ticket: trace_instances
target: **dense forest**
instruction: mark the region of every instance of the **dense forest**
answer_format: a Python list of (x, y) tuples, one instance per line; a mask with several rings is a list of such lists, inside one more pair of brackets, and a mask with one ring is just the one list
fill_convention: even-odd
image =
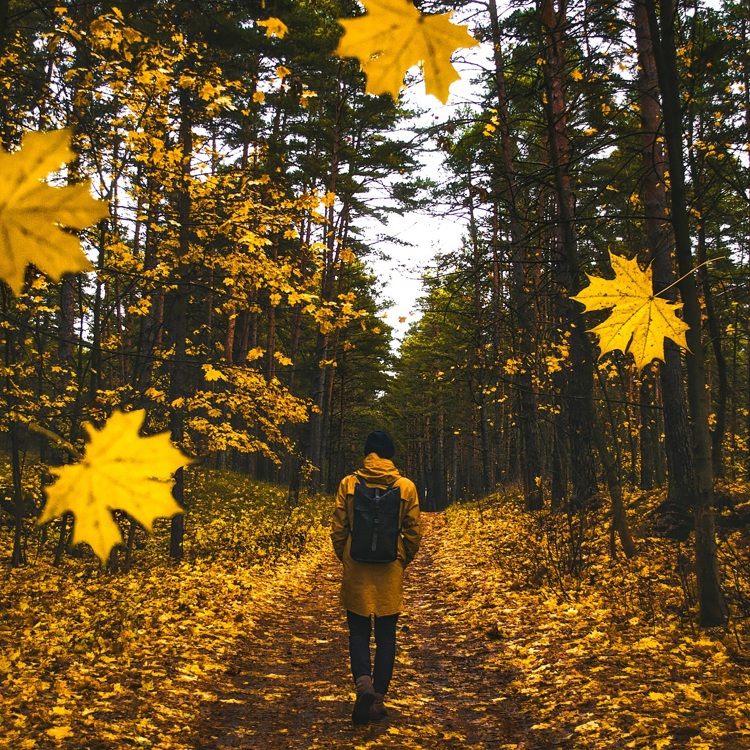
[[(381, 427), (395, 435), (403, 471), (417, 481), (425, 511), (504, 490), (520, 492), (526, 511), (550, 513), (569, 529), (570, 572), (577, 571), (589, 514), (604, 511), (609, 519), (611, 554), (637, 555), (640, 542), (628, 515), (631, 497), (661, 492), (652, 522), (660, 535), (691, 544), (701, 625), (722, 625), (730, 615), (717, 552), (716, 507), (737, 527), (748, 521), (736, 507), (750, 453), (750, 298), (747, 285), (750, 259), (750, 13), (745, 2), (522, 2), (416, 2), (426, 17), (453, 10), (471, 34), (456, 55), (471, 98), (447, 100), (437, 126), (397, 95), (402, 73), (407, 87), (420, 87), (420, 70), (398, 71), (397, 91), (371, 92), (378, 58), (359, 60), (341, 52), (342, 20), (363, 15), (355, 1), (70, 2), (0, 1), (0, 134), (7, 169), (38, 132), (65, 133), (73, 139), (70, 157), (49, 167), (51, 187), (88, 190), (105, 209), (89, 225), (57, 220), (60, 244), (77, 228), (89, 270), (46, 275), (42, 261), (4, 271), (1, 302), (3, 483), (0, 512), (12, 540), (11, 566), (27, 564), (31, 539), (49, 539), (59, 565), (71, 538), (72, 516), (39, 527), (46, 491), (60, 467), (80, 459), (88, 436), (115, 412), (145, 410), (144, 436), (165, 433), (191, 462), (286, 487), (291, 508), (307, 493), (330, 493), (360, 459), (362, 436)], [(414, 321), (397, 349), (387, 314), (392, 302), (374, 268), (373, 225), (387, 237), (389, 214), (430, 217), (430, 212), (466, 225), (460, 246), (443, 249), (428, 265)], [(620, 334), (619, 346), (601, 343), (604, 312), (586, 312), (581, 295), (593, 279), (612, 279), (615, 264), (647, 272), (647, 298), (678, 312), (688, 334), (683, 347), (666, 337), (645, 363), (633, 358), (637, 334)], [(171, 519), (170, 555), (183, 557), (186, 529), (180, 512)], [(135, 518), (119, 514), (130, 555), (138, 530)], [(179, 508), (190, 507), (181, 468), (172, 493)], [(745, 584), (737, 584), (731, 605), (746, 610)], [(13, 232), (3, 223), (0, 241), (10, 258)], [(13, 192), (0, 183), (0, 222)], [(448, 82), (426, 84), (442, 100)], [(440, 177), (423, 170), (440, 156)]]
[[(413, 588), (415, 651), (399, 657), (412, 682), (403, 687), (401, 747), (739, 748), (750, 733), (746, 686), (750, 577), (750, 6), (743, 0), (480, 0), (469, 2), (418, 0), (0, 0), (0, 558), (5, 580), (0, 590), (0, 734), (18, 747), (225, 747), (251, 736), (259, 747), (287, 747), (289, 725), (305, 749), (359, 741), (325, 712), (337, 689), (314, 665), (339, 659), (335, 620), (324, 600), (336, 573), (328, 545), (330, 498), (342, 476), (360, 465), (364, 435), (385, 428), (396, 441), (396, 465), (417, 484), (429, 534)], [(431, 219), (464, 226), (460, 242), (436, 244), (402, 339), (394, 328), (392, 291), (377, 270), (383, 245), (407, 266), (429, 249)], [(287, 684), (297, 647), (315, 682), (312, 724), (294, 725)], [(393, 230), (398, 215), (425, 226), (423, 247), (408, 247)], [(497, 725), (475, 721), (486, 701), (504, 717)], [(471, 693), (479, 669), (500, 697)], [(455, 716), (433, 696), (460, 696)]]

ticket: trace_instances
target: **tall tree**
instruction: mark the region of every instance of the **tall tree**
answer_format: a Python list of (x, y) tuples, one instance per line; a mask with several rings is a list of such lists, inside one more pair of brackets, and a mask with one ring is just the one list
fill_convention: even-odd
[(688, 332), (687, 377), (697, 494), (694, 507), (695, 529), (695, 548), (701, 624), (705, 626), (723, 625), (728, 615), (721, 587), (717, 561), (713, 501), (714, 497), (708, 398), (705, 368), (705, 353), (701, 333), (701, 311), (695, 275), (688, 216), (683, 149), (683, 125), (675, 39), (675, 7), (669, 2), (645, 0), (653, 44), (662, 103), (670, 179), (670, 205), (678, 267), (680, 275), (679, 287), (684, 306), (684, 318), (690, 327)]

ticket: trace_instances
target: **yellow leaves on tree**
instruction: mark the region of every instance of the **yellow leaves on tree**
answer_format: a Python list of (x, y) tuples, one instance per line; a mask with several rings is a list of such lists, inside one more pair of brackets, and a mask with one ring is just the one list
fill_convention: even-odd
[(636, 259), (630, 260), (610, 252), (610, 261), (616, 277), (612, 280), (588, 276), (590, 284), (572, 299), (584, 304), (587, 311), (612, 309), (610, 316), (590, 331), (599, 336), (601, 356), (616, 349), (631, 353), (639, 370), (650, 364), (654, 358), (664, 360), (664, 337), (669, 338), (685, 349), (688, 349), (685, 333), (690, 327), (675, 314), (682, 307), (682, 303), (674, 303), (655, 295), (653, 291), (651, 267), (641, 271)]
[(448, 98), (450, 84), (460, 77), (449, 60), (455, 49), (479, 45), (477, 40), (470, 36), (465, 26), (458, 26), (449, 21), (451, 13), (436, 15), (424, 15), (408, 0), (361, 0), (368, 13), (360, 18), (338, 20), (346, 31), (335, 53), (341, 57), (357, 57), (367, 77), (367, 92), (373, 94), (390, 93), (395, 101), (403, 84), (404, 75), (413, 65), (423, 64), (426, 91), (445, 103)]
[(287, 26), (279, 18), (271, 17), (266, 20), (257, 21), (257, 26), (266, 28), (265, 29), (267, 37), (272, 37), (274, 36), (282, 40), (288, 31)]
[(123, 541), (119, 527), (112, 515), (113, 510), (122, 510), (150, 531), (154, 518), (171, 516), (182, 511), (171, 494), (173, 472), (190, 462), (171, 442), (167, 433), (142, 438), (138, 434), (145, 416), (145, 409), (127, 413), (115, 412), (100, 431), (84, 424), (90, 438), (85, 457), (78, 463), (50, 469), (58, 478), (46, 491), (47, 502), (38, 523), (47, 522), (67, 512), (75, 515), (73, 543), (87, 542), (104, 563), (113, 546)]
[(107, 203), (91, 197), (89, 183), (54, 188), (41, 180), (75, 158), (70, 146), (72, 131), (67, 128), (48, 132), (30, 132), (23, 137), (21, 149), (17, 153), (11, 154), (0, 151), (0, 277), (7, 282), (15, 294), (19, 294), (23, 286), (26, 266), (31, 263), (57, 281), (64, 273), (92, 270), (92, 265), (82, 251), (77, 237), (62, 228), (80, 230), (107, 216), (108, 212)]

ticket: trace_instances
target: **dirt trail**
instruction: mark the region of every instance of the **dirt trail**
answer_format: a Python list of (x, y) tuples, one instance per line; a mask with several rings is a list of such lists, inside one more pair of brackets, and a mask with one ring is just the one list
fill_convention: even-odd
[(498, 643), (471, 629), (459, 619), (445, 619), (451, 607), (439, 568), (434, 567), (432, 550), (439, 544), (443, 518), (438, 514), (423, 514), (425, 533), (422, 551), (407, 572), (405, 612), (399, 620), (397, 665), (386, 703), (390, 714), (384, 722), (356, 728), (350, 721), (353, 687), (348, 668), (347, 634), (343, 613), (338, 604), (339, 564), (331, 552), (317, 569), (300, 577), (293, 591), (280, 590), (278, 600), (258, 615), (256, 626), (231, 657), (232, 690), (218, 695), (218, 701), (206, 704), (189, 744), (197, 750), (240, 748), (256, 750), (312, 750), (318, 748), (371, 748), (379, 750), (418, 748), (536, 748), (532, 741), (525, 742), (533, 716), (525, 716), (516, 696), (504, 692), (512, 676), (504, 670)]

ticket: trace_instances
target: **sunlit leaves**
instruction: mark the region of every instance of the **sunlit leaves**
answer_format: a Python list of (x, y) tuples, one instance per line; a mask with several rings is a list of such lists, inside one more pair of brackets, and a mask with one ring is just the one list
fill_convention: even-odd
[(72, 131), (67, 129), (45, 132), (30, 132), (23, 137), (21, 149), (16, 153), (10, 154), (0, 151), (0, 277), (7, 282), (15, 294), (19, 294), (23, 286), (26, 268), (31, 263), (57, 281), (64, 273), (92, 270), (91, 264), (82, 251), (79, 239), (65, 229), (83, 229), (108, 215), (107, 203), (91, 198), (89, 184), (83, 184), (53, 187), (42, 180), (76, 158), (70, 147)]
[(87, 542), (104, 563), (112, 547), (122, 541), (121, 530), (111, 514), (113, 510), (122, 510), (150, 531), (154, 518), (170, 516), (181, 511), (171, 494), (173, 472), (188, 462), (187, 458), (173, 446), (167, 433), (146, 437), (138, 436), (145, 416), (144, 410), (125, 413), (116, 411), (101, 430), (85, 425), (89, 438), (85, 456), (79, 463), (49, 469), (58, 479), (46, 490), (47, 501), (39, 523), (49, 521), (67, 512), (73, 513), (75, 518), (73, 544)]
[(639, 370), (651, 363), (656, 358), (664, 360), (664, 339), (668, 338), (687, 350), (686, 332), (690, 327), (675, 314), (682, 308), (682, 303), (674, 303), (655, 295), (653, 291), (651, 267), (641, 271), (636, 259), (629, 260), (610, 252), (610, 259), (615, 275), (614, 280), (587, 275), (590, 285), (571, 298), (585, 305), (587, 311), (612, 309), (610, 317), (590, 330), (598, 335), (602, 355), (617, 349), (631, 353)]
[[(449, 508), (437, 534), (431, 565), (453, 598), (452, 617), (470, 619), (477, 633), (488, 635), (499, 647), (485, 664), (503, 664), (515, 674), (501, 698), (521, 694), (525, 703), (535, 706), (529, 729), (531, 746), (552, 747), (572, 742), (571, 747), (603, 750), (619, 745), (630, 748), (711, 748), (734, 742), (740, 747), (750, 735), (745, 696), (748, 667), (745, 658), (732, 659), (735, 643), (719, 634), (697, 634), (684, 624), (690, 604), (674, 562), (673, 543), (653, 538), (638, 559), (609, 557), (609, 521), (603, 508), (588, 520), (583, 553), (584, 572), (578, 580), (565, 569), (580, 537), (568, 534), (565, 515), (553, 512), (529, 517), (515, 499), (510, 501), (500, 494), (472, 505), (464, 504)], [(661, 492), (646, 498), (637, 492), (642, 520), (647, 519), (664, 496)]]
[(266, 34), (269, 37), (276, 37), (282, 40), (288, 31), (286, 24), (278, 18), (270, 17), (270, 18), (256, 22), (259, 27), (265, 28)]
[(442, 102), (447, 102), (450, 84), (460, 78), (450, 61), (451, 56), (456, 49), (477, 46), (477, 40), (470, 36), (465, 26), (450, 23), (450, 13), (439, 15), (424, 15), (408, 0), (362, 0), (368, 14), (357, 19), (339, 19), (345, 31), (336, 52), (340, 57), (357, 57), (367, 77), (367, 92), (374, 94), (389, 93), (396, 100), (402, 86), (405, 73), (413, 66), (422, 63), (427, 93), (435, 95)]
[[(245, 638), (262, 611), (274, 610), (295, 584), (313, 574), (329, 554), (326, 499), (301, 496), (299, 505), (290, 510), (286, 489), (253, 481), (245, 475), (188, 468), (184, 474), (191, 534), (186, 540), (186, 555), (196, 561), (176, 566), (163, 554), (170, 523), (158, 521), (152, 538), (137, 531), (137, 563), (128, 575), (103, 575), (93, 570), (90, 555), (70, 557), (60, 569), (51, 566), (52, 536), (32, 564), (13, 571), (13, 585), (0, 587), (0, 678), (3, 699), (0, 703), (1, 748), (55, 747), (65, 749), (100, 746), (183, 749), (204, 709), (212, 711), (225, 702), (243, 703), (248, 697), (224, 694), (229, 682), (227, 654), (239, 638)], [(0, 536), (0, 554), (7, 558), (9, 534)]]

